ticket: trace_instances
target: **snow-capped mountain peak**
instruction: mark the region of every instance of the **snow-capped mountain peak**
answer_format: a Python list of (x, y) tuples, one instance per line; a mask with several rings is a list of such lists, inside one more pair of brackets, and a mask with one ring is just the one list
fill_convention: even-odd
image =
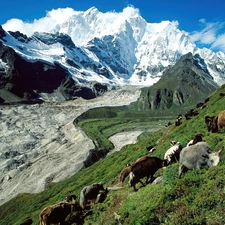
[[(208, 49), (199, 49), (192, 41), (187, 32), (179, 30), (177, 21), (163, 21), (159, 23), (147, 23), (141, 16), (139, 10), (130, 6), (125, 8), (122, 12), (110, 12), (102, 13), (95, 6), (85, 11), (76, 11), (70, 8), (53, 10), (44, 18), (37, 20), (32, 24), (23, 23), (21, 34), (11, 29), (10, 22), (3, 25), (4, 30), (8, 31), (6, 37), (0, 39), (4, 45), (10, 46), (20, 55), (28, 61), (44, 61), (51, 64), (57, 63), (67, 70), (71, 77), (78, 83), (82, 82), (88, 84), (89, 81), (96, 81), (109, 84), (122, 84), (151, 85), (159, 80), (165, 68), (174, 65), (181, 56), (190, 52), (193, 54), (199, 54), (205, 62), (204, 64), (216, 82), (220, 85), (225, 81), (225, 54), (221, 52), (215, 53)], [(39, 25), (42, 21), (42, 25), (41, 30)], [(30, 35), (32, 29), (34, 32)], [(60, 15), (60, 21), (58, 15)]]
[[(60, 25), (58, 23), (52, 30), (52, 32), (66, 33), (71, 36), (72, 39), (77, 46), (82, 46), (86, 44), (95, 37), (100, 38), (107, 35), (114, 35), (119, 32), (126, 20), (130, 23), (135, 20), (144, 20), (139, 16), (139, 10), (132, 7), (128, 7), (124, 9), (122, 13), (111, 12), (103, 13), (99, 12), (97, 8), (93, 7), (84, 12), (79, 12), (75, 13)], [(140, 23), (137, 22), (136, 26), (140, 27)]]

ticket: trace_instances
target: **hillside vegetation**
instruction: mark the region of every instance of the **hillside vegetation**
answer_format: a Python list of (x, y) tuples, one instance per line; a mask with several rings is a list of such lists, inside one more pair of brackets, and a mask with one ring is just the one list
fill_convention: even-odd
[(199, 55), (197, 54), (193, 56), (191, 53), (186, 53), (188, 54), (182, 56), (176, 63), (174, 66), (166, 68), (163, 72), (162, 76), (158, 82), (151, 86), (143, 88), (140, 96), (138, 100), (132, 105), (138, 110), (148, 110), (163, 109), (161, 110), (169, 109), (173, 109), (178, 107), (182, 108), (187, 107), (194, 106), (198, 103), (204, 101), (209, 94), (216, 90), (218, 86), (213, 80), (208, 71), (204, 69), (204, 66), (199, 66), (201, 59)]
[[(0, 224), (18, 225), (28, 217), (33, 219), (33, 224), (38, 224), (38, 217), (42, 209), (45, 207), (63, 200), (70, 193), (76, 194), (79, 201), (79, 194), (82, 188), (95, 182), (102, 182), (105, 187), (122, 187), (116, 191), (110, 190), (106, 199), (103, 203), (95, 205), (90, 215), (85, 218), (84, 224), (137, 224), (200, 224), (221, 224), (225, 224), (224, 210), (225, 206), (225, 149), (221, 153), (221, 161), (218, 166), (198, 171), (189, 171), (180, 179), (178, 179), (178, 163), (173, 164), (156, 172), (155, 176), (163, 176), (164, 182), (160, 184), (154, 185), (149, 184), (142, 188), (140, 184), (137, 185), (138, 191), (134, 192), (128, 185), (128, 179), (121, 185), (118, 180), (119, 174), (126, 164), (134, 161), (141, 156), (147, 154), (147, 146), (155, 146), (158, 150), (148, 155), (163, 158), (165, 152), (170, 146), (170, 141), (177, 140), (184, 146), (198, 133), (202, 133), (204, 141), (208, 143), (215, 152), (225, 146), (225, 128), (220, 134), (208, 132), (204, 119), (206, 115), (217, 115), (220, 111), (225, 110), (225, 97), (220, 94), (225, 92), (225, 84), (219, 88), (210, 96), (205, 108), (197, 110), (200, 114), (189, 120), (182, 119), (180, 126), (175, 126), (173, 122), (172, 126), (165, 127), (154, 133), (147, 133), (143, 134), (139, 137), (139, 141), (135, 144), (125, 146), (122, 150), (100, 160), (91, 166), (82, 170), (70, 178), (58, 183), (51, 183), (45, 191), (35, 194), (21, 194), (0, 207)], [(106, 114), (105, 124), (114, 124), (111, 121), (118, 117), (118, 111), (114, 114), (112, 110), (112, 114)], [(119, 222), (114, 219), (114, 212), (119, 216)], [(146, 122), (146, 126), (142, 125), (146, 130), (150, 124)], [(137, 114), (136, 119), (145, 117)], [(99, 124), (102, 120), (95, 118)], [(108, 129), (102, 129), (106, 132)], [(94, 120), (93, 116), (90, 120)]]

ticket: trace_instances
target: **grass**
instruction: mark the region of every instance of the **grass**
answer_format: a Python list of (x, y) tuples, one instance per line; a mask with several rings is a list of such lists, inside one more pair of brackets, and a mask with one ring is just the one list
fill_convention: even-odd
[[(93, 209), (91, 214), (85, 218), (85, 224), (94, 224), (98, 225), (103, 224), (118, 224), (114, 217), (115, 212), (119, 217), (119, 223), (132, 225), (155, 224), (167, 224), (171, 225), (175, 224), (200, 225), (204, 224), (211, 225), (215, 224), (219, 225), (225, 224), (224, 210), (225, 206), (225, 151), (221, 151), (221, 161), (218, 166), (204, 169), (197, 171), (189, 171), (180, 179), (178, 179), (178, 162), (156, 172), (155, 176), (163, 176), (164, 182), (160, 184), (154, 185), (149, 184), (144, 187), (138, 184), (138, 191), (134, 192), (128, 185), (127, 178), (122, 186), (118, 181), (119, 172), (124, 168), (126, 164), (134, 161), (141, 156), (146, 154), (146, 148), (149, 146), (157, 146), (157, 150), (150, 155), (163, 158), (164, 153), (170, 146), (170, 140), (179, 140), (184, 147), (189, 140), (193, 138), (195, 134), (202, 133), (205, 141), (210, 145), (213, 151), (221, 149), (225, 144), (224, 129), (221, 134), (208, 132), (204, 120), (205, 115), (215, 115), (225, 109), (224, 103), (225, 98), (218, 95), (222, 92), (225, 93), (225, 86), (221, 86), (217, 91), (212, 94), (206, 108), (199, 110), (199, 115), (189, 120), (182, 119), (182, 124), (177, 127), (173, 125), (166, 127), (162, 127), (159, 131), (152, 133), (147, 132), (142, 134), (137, 143), (124, 146), (122, 150), (111, 155), (101, 160), (89, 167), (79, 172), (70, 178), (58, 183), (51, 183), (45, 191), (35, 194), (21, 194), (0, 206), (0, 224), (18, 225), (28, 217), (32, 217), (34, 224), (38, 224), (38, 216), (42, 209), (47, 206), (60, 201), (69, 193), (73, 193), (79, 196), (80, 190), (86, 185), (96, 182), (102, 182), (105, 187), (110, 186), (121, 186), (122, 189), (115, 191), (110, 191), (106, 200), (101, 204), (97, 204)], [(93, 112), (87, 116), (81, 118), (75, 122), (80, 126), (93, 134), (92, 138), (101, 139), (103, 148), (110, 148), (106, 139), (111, 135), (122, 129), (150, 129), (152, 125), (149, 121), (155, 117), (149, 111), (149, 118), (146, 112), (131, 112), (127, 109), (117, 109), (110, 109), (113, 113), (107, 114), (108, 118), (102, 117), (100, 113)], [(162, 113), (162, 118), (169, 118)], [(97, 109), (104, 112), (104, 109)], [(139, 120), (143, 118), (143, 123)], [(155, 124), (157, 124), (158, 117)]]
[(170, 121), (174, 121), (176, 117), (173, 112), (169, 111), (165, 112), (157, 112), (159, 113), (153, 112), (145, 111), (141, 112), (133, 111), (126, 107), (120, 108), (122, 107), (104, 107), (100, 108), (92, 109), (87, 112), (83, 114), (74, 121), (74, 124), (78, 126), (93, 140), (98, 143), (98, 149), (104, 149), (109, 152), (113, 147), (112, 143), (107, 139), (111, 136), (115, 134), (120, 132), (138, 130), (149, 131), (153, 132), (163, 127)]

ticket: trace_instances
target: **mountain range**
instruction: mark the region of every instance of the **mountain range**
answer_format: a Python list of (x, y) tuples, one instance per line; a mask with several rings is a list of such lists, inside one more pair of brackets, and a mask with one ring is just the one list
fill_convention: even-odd
[[(0, 102), (31, 101), (29, 100), (42, 101), (60, 101), (82, 97), (86, 99), (94, 98), (108, 90), (115, 88), (122, 85), (130, 85), (151, 86), (159, 81), (165, 70), (174, 66), (182, 56), (190, 53), (194, 59), (189, 61), (194, 63), (199, 69), (203, 71), (212, 83), (212, 86), (219, 86), (223, 84), (225, 80), (225, 54), (222, 52), (215, 52), (206, 48), (200, 49), (192, 41), (187, 32), (179, 30), (177, 22), (164, 21), (157, 23), (148, 23), (144, 20), (136, 9), (132, 7), (128, 7), (120, 14), (99, 12), (97, 8), (93, 7), (85, 11), (75, 11), (73, 15), (57, 24), (52, 24), (52, 28), (50, 32), (36, 32), (29, 36), (18, 31), (14, 32), (10, 31), (6, 31), (0, 26)], [(184, 73), (182, 76), (188, 77)]]

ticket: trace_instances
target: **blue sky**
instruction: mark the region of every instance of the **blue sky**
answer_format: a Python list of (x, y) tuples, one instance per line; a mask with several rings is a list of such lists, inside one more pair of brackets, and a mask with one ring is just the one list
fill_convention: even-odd
[(77, 11), (85, 11), (94, 5), (99, 11), (104, 12), (111, 11), (122, 12), (125, 7), (129, 5), (132, 5), (140, 10), (141, 15), (148, 23), (159, 22), (165, 20), (176, 21), (180, 22), (178, 28), (187, 32), (192, 36), (192, 38), (199, 47), (205, 46), (215, 51), (221, 50), (221, 51), (225, 52), (225, 0), (191, 0), (187, 1), (181, 0), (108, 0), (31, 0), (8, 0), (1, 4), (1, 5), (5, 7), (1, 7), (0, 20), (0, 24), (4, 24), (9, 20), (13, 18), (20, 19), (25, 22), (33, 22), (34, 19), (39, 19), (46, 16), (47, 12), (53, 9), (69, 7)]

